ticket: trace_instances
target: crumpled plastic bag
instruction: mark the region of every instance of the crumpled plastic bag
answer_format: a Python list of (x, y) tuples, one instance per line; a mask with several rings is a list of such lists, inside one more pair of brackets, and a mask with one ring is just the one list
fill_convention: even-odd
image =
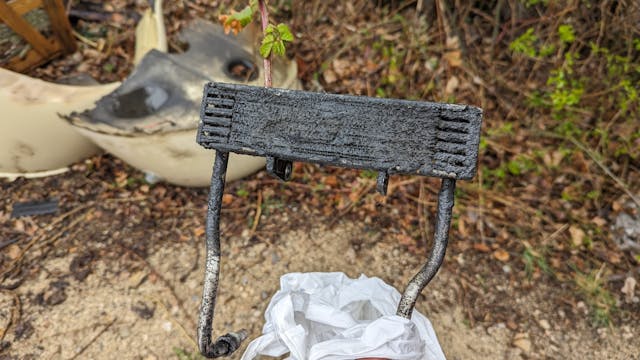
[(369, 278), (363, 275), (356, 279), (351, 279), (343, 273), (291, 273), (281, 277), (280, 284), (281, 288), (273, 297), (265, 313), (266, 322), (263, 328), (263, 335), (252, 341), (243, 355), (242, 360), (250, 360), (259, 355), (277, 357), (289, 353), (287, 360), (349, 360), (371, 357), (404, 360), (441, 360), (445, 359), (430, 321), (415, 310), (411, 321), (395, 315), (401, 295), (396, 289), (386, 284), (379, 278)]

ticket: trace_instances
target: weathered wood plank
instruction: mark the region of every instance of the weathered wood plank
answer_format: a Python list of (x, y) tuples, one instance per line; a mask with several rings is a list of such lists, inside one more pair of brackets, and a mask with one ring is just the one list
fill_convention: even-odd
[(287, 160), (311, 162), (395, 173), (413, 174), (458, 179), (469, 179), (474, 176), (477, 162), (482, 110), (469, 106), (318, 93), (217, 83), (209, 83), (205, 88), (198, 139), (202, 146), (223, 151), (274, 157)]
[(18, 15), (22, 16), (28, 12), (40, 7), (42, 4), (42, 0), (15, 0), (8, 3), (8, 4)]
[(47, 55), (56, 51), (52, 44), (48, 42), (46, 38), (36, 30), (7, 4), (4, 0), (0, 0), (0, 19), (15, 32), (24, 38), (37, 51), (42, 55), (46, 57)]
[(71, 53), (75, 51), (77, 47), (77, 44), (72, 34), (71, 27), (61, 0), (43, 0), (44, 8), (49, 16), (49, 18), (52, 30), (63, 46), (65, 52)]

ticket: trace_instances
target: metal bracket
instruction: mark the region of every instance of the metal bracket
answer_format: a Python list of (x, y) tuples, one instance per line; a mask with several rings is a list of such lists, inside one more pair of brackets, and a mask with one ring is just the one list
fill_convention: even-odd
[(387, 193), (388, 186), (389, 180), (389, 174), (386, 172), (378, 172), (376, 187), (377, 192), (381, 194), (382, 195), (386, 195)]
[(293, 168), (293, 162), (269, 156), (266, 159), (266, 169), (269, 174), (283, 181), (288, 181), (291, 179)]

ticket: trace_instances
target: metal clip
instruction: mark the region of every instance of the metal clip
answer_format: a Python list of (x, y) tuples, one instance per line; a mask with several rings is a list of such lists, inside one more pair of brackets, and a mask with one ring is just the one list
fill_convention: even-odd
[(266, 169), (269, 174), (284, 181), (288, 181), (291, 179), (293, 167), (293, 163), (290, 161), (268, 156), (266, 159)]

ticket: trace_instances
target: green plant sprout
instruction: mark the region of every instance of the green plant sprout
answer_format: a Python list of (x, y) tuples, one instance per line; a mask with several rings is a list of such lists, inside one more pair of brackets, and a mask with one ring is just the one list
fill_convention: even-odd
[(276, 26), (269, 24), (265, 30), (265, 34), (260, 49), (260, 54), (265, 58), (269, 57), (273, 53), (280, 56), (284, 56), (286, 51), (285, 42), (293, 42), (293, 36), (289, 28), (286, 24), (281, 23)]
[[(268, 24), (263, 29), (264, 36), (260, 48), (260, 53), (263, 58), (269, 58), (272, 53), (284, 57), (286, 50), (285, 42), (292, 42), (294, 38), (288, 26), (282, 22), (276, 25)], [(263, 12), (260, 5), (265, 1), (250, 0), (250, 4), (239, 12), (233, 11), (229, 14), (220, 15), (219, 18), (224, 27), (225, 33), (234, 32), (232, 33), (237, 34), (246, 26), (251, 23), (256, 12)], [(266, 4), (264, 10), (266, 13)]]

